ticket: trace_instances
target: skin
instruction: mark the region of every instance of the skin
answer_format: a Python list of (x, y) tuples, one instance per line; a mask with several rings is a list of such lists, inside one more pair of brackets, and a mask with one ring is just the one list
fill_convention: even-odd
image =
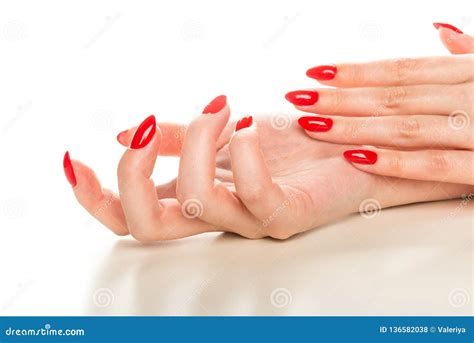
[(340, 64), (335, 79), (320, 82), (333, 88), (325, 88), (315, 89), (320, 95), (319, 101), (310, 106), (295, 106), (302, 111), (317, 114), (316, 117), (329, 117), (334, 121), (331, 130), (324, 132), (306, 132), (310, 137), (322, 141), (343, 144), (370, 145), (375, 147), (365, 148), (357, 147), (375, 152), (378, 158), (376, 163), (368, 165), (353, 163), (354, 167), (369, 173), (410, 179), (448, 182), (474, 185), (474, 54), (474, 38), (465, 34), (460, 34), (448, 29), (440, 28), (440, 37), (449, 50), (457, 55), (450, 56), (392, 60), (353, 64)]
[[(200, 115), (186, 127), (171, 123), (158, 123), (157, 131), (148, 145), (141, 149), (126, 149), (118, 165), (119, 195), (102, 188), (93, 170), (77, 160), (72, 161), (77, 183), (73, 190), (80, 204), (96, 218), (118, 235), (130, 234), (137, 240), (146, 242), (175, 239), (210, 231), (228, 231), (252, 239), (266, 237), (285, 239), (297, 233), (311, 229), (360, 210), (367, 201), (386, 207), (418, 202), (455, 198), (474, 191), (473, 185), (434, 181), (423, 181), (377, 175), (356, 168), (342, 158), (342, 152), (358, 146), (312, 140), (296, 123), (297, 118), (288, 116), (290, 124), (283, 129), (275, 125), (275, 116), (271, 114), (254, 116), (254, 124), (250, 127), (234, 132), (235, 122), (229, 122), (230, 110), (228, 104), (219, 113)], [(157, 155), (180, 156), (180, 169), (176, 179), (167, 184), (155, 186), (151, 178)], [(128, 147), (136, 128), (132, 128), (119, 136), (119, 142)], [(450, 41), (448, 48), (454, 53), (461, 48)], [(440, 30), (441, 39), (444, 33)]]

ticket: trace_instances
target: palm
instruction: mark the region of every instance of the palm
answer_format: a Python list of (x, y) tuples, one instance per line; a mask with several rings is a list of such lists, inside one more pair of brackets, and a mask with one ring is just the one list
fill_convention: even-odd
[[(342, 153), (348, 146), (315, 141), (307, 136), (294, 120), (290, 121), (283, 127), (277, 125), (273, 116), (261, 116), (256, 119), (256, 125), (262, 151), (264, 155), (273, 180), (281, 186), (287, 197), (297, 194), (300, 196), (294, 197), (299, 219), (311, 227), (321, 224), (343, 213), (349, 213), (358, 208), (361, 201), (366, 197), (367, 191), (378, 177), (359, 171), (343, 159)], [(219, 181), (224, 183), (231, 191), (235, 191), (232, 174), (228, 143), (218, 151), (216, 177)], [(228, 128), (232, 129), (235, 123), (229, 123)]]

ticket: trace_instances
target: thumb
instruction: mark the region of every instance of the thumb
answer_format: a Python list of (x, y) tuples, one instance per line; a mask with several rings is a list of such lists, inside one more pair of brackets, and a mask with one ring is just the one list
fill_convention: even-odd
[(463, 54), (474, 53), (474, 37), (463, 33), (462, 31), (453, 26), (449, 24), (441, 23), (433, 23), (434, 27), (439, 31), (439, 35), (440, 39), (445, 47), (453, 54)]

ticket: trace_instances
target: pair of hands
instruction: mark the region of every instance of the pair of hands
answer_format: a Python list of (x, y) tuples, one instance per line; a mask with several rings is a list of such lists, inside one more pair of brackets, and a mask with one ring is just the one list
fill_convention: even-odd
[[(390, 61), (353, 65), (338, 65), (332, 73), (315, 71), (327, 79), (320, 82), (339, 88), (317, 90), (320, 99), (311, 105), (297, 106), (300, 110), (328, 115), (324, 120), (332, 119), (332, 127), (324, 132), (307, 130), (308, 135), (321, 141), (316, 143), (293, 121), (283, 128), (274, 123), (275, 116), (257, 116), (252, 124), (250, 117), (237, 124), (229, 121), (230, 109), (224, 97), (218, 97), (187, 127), (169, 123), (155, 125), (154, 117), (149, 117), (140, 126), (121, 133), (117, 140), (127, 148), (118, 166), (119, 196), (101, 186), (93, 171), (81, 162), (69, 159), (69, 153), (65, 155), (64, 168), (78, 201), (96, 218), (119, 235), (131, 234), (140, 241), (175, 239), (209, 231), (230, 231), (249, 238), (272, 237), (282, 239), (354, 212), (415, 202), (457, 197), (472, 190), (472, 178), (463, 184), (411, 180), (380, 176), (387, 169), (380, 169), (390, 158), (389, 153), (397, 151), (404, 160), (408, 149), (426, 149), (431, 143), (418, 144), (407, 138), (403, 144), (387, 143), (393, 140), (379, 141), (393, 131), (393, 122), (381, 120), (403, 120), (415, 113), (420, 114), (418, 121), (433, 117), (447, 119), (453, 110), (450, 104), (472, 116), (472, 93), (463, 99), (446, 95), (433, 112), (425, 101), (432, 95), (434, 101), (443, 94), (429, 92), (435, 88), (444, 90), (450, 88), (472, 87), (472, 57), (454, 57)], [(150, 178), (158, 154), (180, 157), (179, 176), (168, 184), (155, 186)], [(377, 163), (361, 165), (348, 163), (342, 157), (344, 152), (359, 148), (351, 144), (371, 144), (391, 149), (369, 149), (378, 155)], [(434, 152), (446, 154), (471, 153), (473, 149), (455, 142), (470, 143), (466, 138), (454, 141), (457, 131), (444, 135), (450, 139), (447, 150)], [(363, 116), (375, 108), (383, 112), (365, 129), (343, 129), (356, 126), (358, 118), (344, 116), (348, 113)], [(410, 96), (408, 102), (391, 100), (392, 107), (385, 105), (383, 95), (392, 94), (389, 87), (403, 87)], [(462, 39), (444, 41), (453, 53), (470, 36), (458, 34)], [(430, 160), (428, 169), (421, 175), (434, 174), (433, 168), (450, 168), (446, 163), (434, 163)], [(391, 175), (418, 179), (420, 174), (409, 174), (401, 163), (395, 164), (404, 175)], [(316, 121), (299, 119), (300, 125), (327, 126)], [(448, 37), (452, 30), (440, 28), (440, 35)], [(341, 132), (352, 141), (339, 141)], [(458, 182), (434, 177), (429, 180)], [(440, 68), (434, 71), (431, 67), (434, 62)], [(471, 173), (473, 165), (467, 165), (466, 170)], [(374, 134), (385, 129), (386, 135)], [(311, 94), (298, 99), (312, 99)], [(438, 109), (450, 109), (447, 114)], [(464, 180), (456, 171), (455, 177)], [(353, 166), (370, 172), (362, 172)]]

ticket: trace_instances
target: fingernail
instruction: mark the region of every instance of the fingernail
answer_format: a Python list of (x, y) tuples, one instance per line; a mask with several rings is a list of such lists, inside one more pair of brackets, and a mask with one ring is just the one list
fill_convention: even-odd
[(68, 181), (72, 187), (76, 187), (77, 182), (72, 164), (70, 158), (69, 152), (67, 150), (66, 152), (63, 159), (63, 166), (65, 175)]
[(124, 134), (125, 134), (129, 131), (127, 130), (125, 130), (121, 132), (116, 136), (118, 137), (116, 137), (118, 142), (121, 143), (121, 140)]
[(375, 152), (367, 150), (348, 150), (343, 153), (345, 154), (344, 155), (345, 159), (349, 161), (349, 162), (361, 164), (370, 165), (375, 164), (377, 160), (377, 155)]
[(236, 131), (238, 131), (244, 128), (250, 127), (252, 125), (253, 121), (253, 117), (252, 116), (248, 116), (239, 120), (236, 124), (235, 132)]
[(459, 29), (452, 25), (445, 23), (433, 23), (433, 26), (437, 29), (439, 29), (441, 27), (449, 29), (457, 33), (462, 34), (464, 33)]
[(299, 90), (297, 91), (293, 91), (286, 94), (285, 97), (288, 101), (297, 106), (309, 106), (314, 104), (318, 101), (319, 97), (319, 96), (318, 92), (310, 90)]
[(204, 109), (202, 113), (203, 114), (214, 114), (220, 112), (225, 106), (227, 102), (227, 99), (225, 95), (220, 95), (213, 99)]
[(145, 119), (140, 125), (137, 129), (132, 139), (130, 146), (131, 149), (139, 149), (144, 147), (150, 142), (154, 135), (156, 131), (156, 121), (154, 115), (151, 115)]
[(307, 70), (306, 75), (311, 78), (315, 79), (319, 81), (325, 81), (334, 79), (336, 75), (337, 71), (337, 67), (334, 65), (320, 65)]
[(306, 130), (314, 132), (324, 132), (328, 131), (332, 128), (333, 122), (333, 120), (329, 118), (325, 118), (313, 116), (305, 116), (298, 119), (298, 124), (303, 128)]

